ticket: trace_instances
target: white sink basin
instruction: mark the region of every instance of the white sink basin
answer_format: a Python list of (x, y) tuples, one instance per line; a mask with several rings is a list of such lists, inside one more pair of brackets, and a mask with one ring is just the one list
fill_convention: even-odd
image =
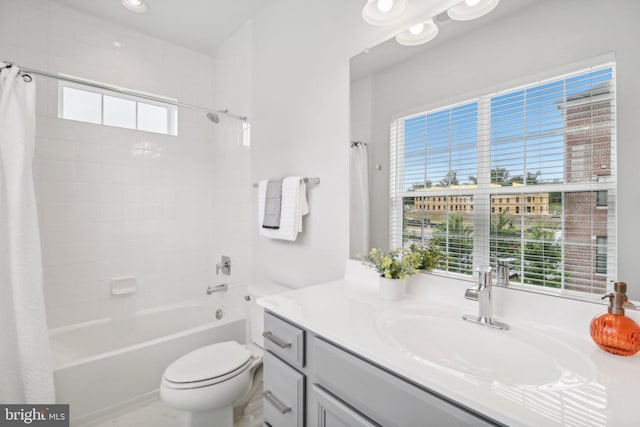
[(595, 372), (591, 361), (561, 342), (528, 328), (513, 325), (511, 330), (503, 331), (464, 321), (459, 314), (442, 311), (433, 316), (400, 314), (392, 315), (388, 313), (379, 319), (378, 328), (382, 337), (398, 346), (415, 360), (462, 377), (516, 386), (550, 387), (556, 389), (570, 388), (583, 384), (593, 378)]

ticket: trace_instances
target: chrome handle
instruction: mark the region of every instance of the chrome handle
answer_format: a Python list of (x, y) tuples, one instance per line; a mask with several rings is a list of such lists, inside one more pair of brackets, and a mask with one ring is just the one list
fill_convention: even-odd
[(291, 411), (291, 407), (287, 406), (283, 403), (276, 397), (273, 394), (271, 390), (267, 390), (263, 393), (263, 397), (279, 412), (284, 415), (285, 414)]
[(291, 343), (289, 343), (281, 339), (274, 335), (273, 335), (271, 331), (266, 331), (262, 334), (265, 339), (267, 339), (279, 347), (283, 349), (290, 347), (291, 347)]
[(478, 286), (466, 289), (465, 294), (465, 298), (471, 300), (477, 301), (478, 300), (479, 286)]

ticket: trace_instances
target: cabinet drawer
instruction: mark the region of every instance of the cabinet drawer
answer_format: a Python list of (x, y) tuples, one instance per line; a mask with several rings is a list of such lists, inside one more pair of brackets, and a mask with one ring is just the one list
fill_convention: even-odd
[(459, 427), (466, 426), (489, 426), (494, 424), (439, 397), (415, 386), (386, 371), (379, 368), (315, 336), (311, 341), (314, 366), (317, 367), (314, 382), (372, 420), (386, 427), (414, 427), (437, 426)]
[(304, 367), (304, 335), (305, 331), (284, 321), (279, 318), (268, 313), (265, 314), (264, 337), (264, 348), (270, 351), (289, 363), (294, 366), (300, 368)]
[(317, 405), (317, 423), (313, 420), (313, 425), (319, 427), (381, 427), (371, 422), (367, 419), (353, 410), (326, 391), (314, 384), (312, 388), (310, 399), (310, 405)]
[(270, 353), (267, 350), (264, 354), (264, 360), (263, 383), (264, 387), (263, 398), (263, 408), (265, 424), (275, 427), (302, 427), (304, 424), (304, 408), (305, 402), (304, 397), (305, 377)]

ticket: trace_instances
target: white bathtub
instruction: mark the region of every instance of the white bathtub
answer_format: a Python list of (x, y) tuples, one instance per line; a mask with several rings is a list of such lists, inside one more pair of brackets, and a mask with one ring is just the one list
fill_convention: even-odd
[[(230, 340), (245, 342), (245, 318), (231, 310), (210, 305), (188, 303), (139, 312), (127, 318), (107, 319), (51, 330), (49, 334), (51, 343), (57, 399), (58, 403), (70, 403), (71, 420), (75, 426), (135, 401), (158, 390), (162, 373), (169, 364), (180, 356), (205, 345)], [(217, 309), (222, 309), (223, 315), (220, 320), (215, 319)]]

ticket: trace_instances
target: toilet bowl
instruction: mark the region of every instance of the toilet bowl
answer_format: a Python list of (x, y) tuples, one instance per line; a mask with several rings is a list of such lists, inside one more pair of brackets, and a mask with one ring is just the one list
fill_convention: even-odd
[(253, 343), (248, 345), (242, 345), (234, 341), (228, 341), (209, 345), (190, 352), (173, 362), (165, 371), (162, 377), (160, 388), (161, 399), (169, 406), (182, 412), (182, 427), (233, 427), (234, 409), (236, 413), (256, 394), (256, 388), (261, 386), (260, 368), (262, 364), (263, 328), (263, 310), (254, 302), (259, 297), (285, 291), (287, 288), (271, 283), (264, 283), (249, 286), (249, 293), (251, 298), (249, 318), (249, 326)]

